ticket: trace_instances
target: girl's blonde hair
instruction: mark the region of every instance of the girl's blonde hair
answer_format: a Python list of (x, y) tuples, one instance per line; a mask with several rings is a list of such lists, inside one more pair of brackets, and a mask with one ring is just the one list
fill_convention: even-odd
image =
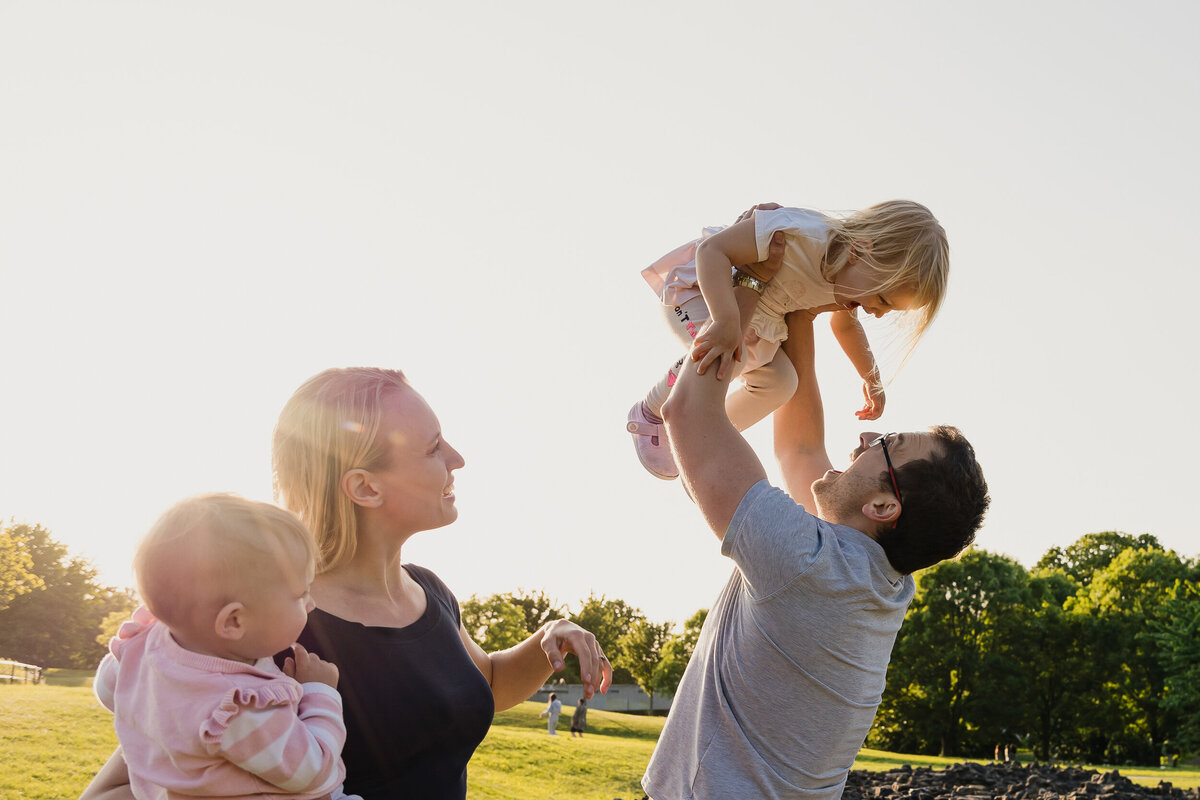
[(884, 293), (899, 286), (912, 286), (914, 290), (914, 323), (910, 340), (913, 345), (928, 328), (938, 312), (946, 291), (949, 271), (949, 246), (944, 228), (926, 207), (913, 201), (892, 200), (853, 213), (842, 219), (830, 219), (832, 234), (825, 261), (825, 277), (831, 280), (848, 264), (852, 253), (867, 264), (878, 280), (873, 292)]
[(305, 382), (288, 401), (280, 415), (273, 435), (272, 458), (275, 499), (298, 515), (314, 534), (318, 553), (317, 572), (326, 572), (348, 562), (355, 554), (357, 538), (356, 506), (341, 490), (342, 476), (351, 469), (378, 469), (385, 466), (388, 455), (387, 442), (378, 436), (385, 398), (410, 387), (402, 371), (377, 368), (337, 368), (324, 371)]
[[(315, 565), (315, 546), (310, 532), (295, 515), (272, 504), (249, 500), (232, 494), (206, 494), (182, 500), (163, 514), (143, 539), (134, 557), (134, 569), (140, 596), (152, 614), (171, 628), (209, 625), (222, 607), (233, 601), (247, 601), (261, 586), (272, 585), (283, 573), (285, 565), (302, 566), (305, 573)], [(297, 553), (303, 557), (303, 565), (296, 563)]]

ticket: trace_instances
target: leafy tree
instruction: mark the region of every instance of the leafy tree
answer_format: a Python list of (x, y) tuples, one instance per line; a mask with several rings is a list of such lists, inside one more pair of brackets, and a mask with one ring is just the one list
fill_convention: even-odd
[(1030, 608), (1025, 620), (1021, 664), (1024, 691), (1028, 698), (1034, 754), (1043, 762), (1063, 753), (1068, 739), (1073, 735), (1090, 687), (1089, 678), (1094, 675), (1096, 665), (1087, 646), (1089, 635), (1086, 618), (1068, 611), (1066, 607), (1079, 588), (1078, 583), (1066, 573), (1056, 570), (1041, 571), (1029, 580)]
[(41, 587), (16, 596), (0, 613), (0, 651), (10, 657), (47, 667), (94, 668), (106, 651), (96, 640), (101, 621), (112, 612), (131, 612), (135, 605), (132, 592), (98, 585), (94, 568), (86, 560), (70, 557), (65, 546), (53, 539), (49, 531), (38, 525), (21, 524), (10, 527), (7, 532), (29, 558), (31, 573), (41, 581)]
[(31, 571), (33, 567), (32, 559), (22, 547), (20, 541), (6, 528), (0, 531), (0, 610), (5, 609), (15, 597), (43, 587), (41, 579)]
[(1020, 565), (1006, 557), (972, 549), (957, 560), (944, 561), (920, 573), (917, 593), (898, 636), (873, 739), (891, 749), (961, 756), (967, 748), (982, 753), (1006, 728), (1019, 722), (1022, 711), (1013, 641), (1018, 635), (1028, 596), (1027, 575)]
[(1125, 549), (1143, 549), (1163, 550), (1157, 538), (1150, 534), (1132, 535), (1119, 532), (1109, 531), (1084, 535), (1067, 547), (1052, 547), (1039, 561), (1036, 566), (1038, 570), (1058, 570), (1068, 575), (1083, 587), (1091, 581), (1094, 574), (1108, 566)]
[[(642, 612), (619, 599), (609, 600), (603, 595), (598, 596), (593, 592), (582, 603), (578, 611), (569, 617), (572, 621), (592, 632), (606, 655), (613, 661), (613, 683), (634, 683), (633, 677), (629, 670), (619, 664), (620, 642), (625, 632), (632, 629), (634, 623), (645, 619)], [(566, 683), (579, 682), (577, 661), (571, 659), (561, 675)]]
[(1074, 599), (1072, 607), (1077, 613), (1090, 615), (1103, 629), (1105, 641), (1097, 643), (1097, 653), (1101, 648), (1114, 659), (1106, 662), (1102, 684), (1094, 687), (1098, 695), (1106, 698), (1104, 723), (1108, 732), (1105, 759), (1111, 763), (1155, 763), (1165, 739), (1172, 738), (1177, 720), (1176, 712), (1166, 701), (1167, 657), (1154, 630), (1168, 623), (1168, 600), (1177, 581), (1195, 580), (1194, 570), (1171, 550), (1126, 548), (1093, 576), (1091, 582)]
[(1164, 607), (1166, 621), (1159, 621), (1155, 626), (1156, 638), (1163, 654), (1166, 668), (1166, 692), (1163, 705), (1179, 715), (1179, 723), (1175, 743), (1186, 751), (1200, 750), (1200, 582), (1192, 581), (1177, 581)]
[(525, 640), (529, 634), (526, 630), (525, 623), (526, 619), (522, 609), (510, 602), (505, 594), (497, 594), (486, 598), (473, 595), (461, 604), (461, 613), (463, 625), (469, 636), (487, 652), (492, 652), (509, 648)]
[(654, 674), (663, 647), (671, 636), (672, 623), (657, 624), (643, 619), (634, 621), (630, 628), (619, 640), (618, 664), (629, 672), (634, 681), (650, 696), (652, 704), (655, 690)]
[[(1065, 607), (1078, 634), (1078, 653), (1084, 663), (1076, 678), (1079, 683), (1076, 701), (1063, 725), (1059, 750), (1059, 757), (1095, 763), (1111, 762), (1113, 752), (1111, 743), (1123, 728), (1125, 715), (1129, 707), (1123, 696), (1118, 681), (1128, 654), (1126, 639), (1115, 627), (1113, 621), (1090, 613), (1080, 608), (1077, 596), (1068, 601)], [(1066, 659), (1074, 660), (1074, 656), (1064, 655)]]
[(116, 637), (120, 626), (126, 621), (130, 619), (130, 614), (125, 611), (116, 611), (108, 614), (101, 621), (99, 628), (100, 632), (96, 637), (96, 642), (107, 649), (112, 639)]
[(525, 618), (525, 630), (530, 634), (535, 633), (546, 623), (556, 619), (566, 619), (567, 615), (565, 607), (547, 596), (542, 590), (535, 593), (520, 589), (516, 592), (502, 595), (508, 602), (522, 610)]
[(675, 693), (694, 650), (702, 627), (708, 613), (707, 609), (701, 609), (686, 621), (682, 633), (671, 637), (662, 647), (659, 660), (653, 671), (652, 686), (660, 693)]

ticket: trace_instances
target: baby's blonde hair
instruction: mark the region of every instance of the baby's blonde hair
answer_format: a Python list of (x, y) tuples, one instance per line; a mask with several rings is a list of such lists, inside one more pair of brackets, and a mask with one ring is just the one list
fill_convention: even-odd
[(143, 539), (134, 558), (134, 569), (140, 596), (153, 615), (171, 628), (209, 624), (220, 609), (230, 602), (247, 600), (260, 586), (271, 585), (283, 575), (284, 565), (294, 561), (298, 546), (303, 554), (306, 573), (315, 562), (315, 547), (310, 532), (294, 514), (271, 504), (249, 500), (232, 494), (205, 494), (182, 500), (162, 515)]
[(296, 513), (314, 533), (318, 551), (318, 572), (325, 572), (349, 561), (355, 555), (357, 536), (356, 506), (341, 490), (342, 476), (351, 469), (375, 470), (384, 465), (389, 454), (388, 442), (379, 433), (385, 398), (410, 386), (400, 370), (358, 367), (327, 370), (306, 381), (293, 395), (281, 412), (273, 437), (272, 456), (276, 500)]
[(914, 317), (910, 345), (917, 341), (933, 321), (945, 296), (949, 272), (949, 245), (943, 228), (927, 207), (912, 201), (893, 199), (850, 214), (843, 219), (830, 219), (832, 234), (825, 261), (825, 277), (836, 282), (836, 275), (848, 265), (852, 253), (867, 264), (878, 280), (872, 292), (885, 293), (902, 285), (914, 288)]

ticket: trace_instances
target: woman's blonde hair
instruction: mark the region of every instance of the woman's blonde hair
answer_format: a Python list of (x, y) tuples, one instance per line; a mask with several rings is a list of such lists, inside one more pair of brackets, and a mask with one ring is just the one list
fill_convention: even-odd
[(275, 499), (300, 517), (314, 534), (318, 553), (317, 572), (326, 572), (352, 559), (356, 550), (357, 528), (355, 505), (341, 490), (342, 476), (351, 469), (378, 469), (384, 466), (389, 453), (387, 443), (378, 436), (385, 398), (410, 386), (400, 370), (361, 367), (329, 369), (306, 381), (291, 397), (281, 413), (274, 432), (272, 454)]
[(949, 271), (949, 246), (944, 228), (926, 207), (913, 201), (892, 200), (853, 213), (842, 219), (831, 218), (832, 234), (825, 261), (825, 278), (836, 281), (837, 274), (848, 265), (852, 253), (867, 265), (879, 281), (871, 292), (885, 293), (900, 286), (911, 286), (914, 290), (914, 320), (910, 343), (914, 344), (927, 329), (937, 314), (945, 294)]
[[(207, 494), (185, 499), (163, 513), (143, 539), (134, 557), (134, 570), (141, 599), (154, 616), (173, 628), (210, 625), (217, 612), (229, 602), (249, 600), (258, 587), (274, 585), (286, 566), (301, 566), (306, 573), (315, 563), (315, 548), (311, 534), (294, 514), (272, 504), (249, 500), (232, 494)], [(294, 563), (298, 554), (303, 557), (303, 565)]]

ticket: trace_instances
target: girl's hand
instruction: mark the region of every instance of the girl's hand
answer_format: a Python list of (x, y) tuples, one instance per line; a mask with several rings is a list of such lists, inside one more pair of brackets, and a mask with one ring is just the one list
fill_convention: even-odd
[(297, 643), (292, 646), (294, 656), (286, 657), (282, 672), (301, 683), (308, 683), (315, 682), (324, 684), (336, 689), (339, 678), (339, 670), (336, 665), (308, 652), (304, 647)]
[(863, 390), (865, 401), (864, 407), (855, 414), (859, 420), (876, 420), (882, 415), (886, 401), (884, 389), (881, 383), (867, 380), (863, 385)]
[(718, 367), (717, 376), (718, 380), (723, 380), (735, 361), (741, 361), (743, 353), (743, 338), (740, 328), (735, 325), (723, 324), (715, 320), (710, 320), (693, 342), (691, 358), (698, 363), (697, 373), (703, 375), (711, 364), (716, 362)]

